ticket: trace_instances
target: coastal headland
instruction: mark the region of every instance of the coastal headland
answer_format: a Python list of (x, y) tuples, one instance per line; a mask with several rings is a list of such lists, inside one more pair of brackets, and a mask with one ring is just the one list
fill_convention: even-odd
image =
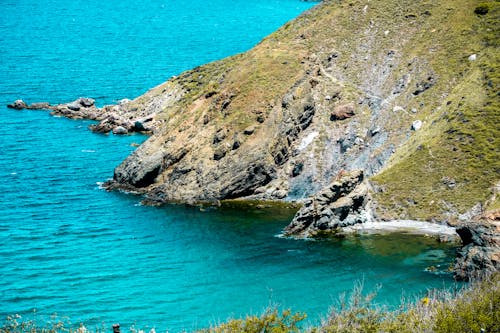
[(426, 221), (455, 228), (463, 243), (455, 268), (456, 278), (465, 279), (500, 269), (500, 129), (499, 62), (499, 2), (459, 1), (355, 1), (324, 1), (266, 38), (249, 51), (186, 71), (132, 100), (122, 100), (118, 104), (98, 107), (91, 98), (80, 98), (72, 102), (53, 106), (48, 103), (28, 104), (19, 99), (8, 106), (17, 109), (49, 109), (54, 115), (98, 121), (90, 127), (94, 132), (121, 134), (140, 132), (150, 135), (149, 139), (115, 169), (113, 178), (104, 185), (109, 190), (124, 190), (144, 195), (144, 202), (153, 205), (175, 202), (194, 204), (216, 204), (225, 200), (247, 200), (296, 203), (302, 206), (284, 233), (293, 237), (313, 237), (319, 234), (337, 234), (379, 221)]

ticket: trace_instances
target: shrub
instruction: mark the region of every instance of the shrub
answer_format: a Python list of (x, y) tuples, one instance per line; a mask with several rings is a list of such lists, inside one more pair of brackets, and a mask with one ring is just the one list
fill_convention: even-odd
[(481, 3), (475, 8), (474, 13), (480, 15), (484, 15), (488, 13), (490, 9), (490, 4), (486, 3)]
[(244, 319), (234, 319), (215, 327), (200, 331), (198, 333), (231, 333), (235, 332), (244, 333), (290, 333), (299, 332), (298, 323), (303, 320), (307, 315), (299, 313), (292, 314), (291, 310), (285, 310), (280, 315), (277, 309), (267, 309), (260, 317), (254, 316), (248, 316)]

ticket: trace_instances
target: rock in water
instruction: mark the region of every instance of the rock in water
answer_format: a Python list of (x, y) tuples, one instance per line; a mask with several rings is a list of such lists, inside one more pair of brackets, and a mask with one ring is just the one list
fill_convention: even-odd
[(323, 233), (335, 232), (344, 227), (367, 221), (368, 215), (365, 209), (368, 191), (366, 186), (363, 182), (363, 173), (360, 169), (342, 176), (338, 179), (309, 199), (305, 202), (303, 207), (298, 211), (293, 220), (285, 229), (284, 233), (289, 236), (308, 237)]
[(95, 102), (95, 100), (91, 98), (80, 98), (77, 100), (80, 105), (84, 107), (90, 107), (94, 106)]
[(20, 99), (18, 100), (17, 100), (12, 103), (7, 105), (8, 108), (16, 109), (17, 110), (21, 110), (27, 108), (27, 104), (22, 100)]
[(71, 110), (74, 111), (79, 111), (81, 107), (81, 106), (78, 100), (77, 100), (75, 101), (74, 101), (70, 103), (66, 104), (66, 107)]
[(47, 102), (37, 102), (39, 103), (34, 103), (30, 104), (27, 108), (33, 110), (50, 109), (50, 104)]
[(454, 269), (455, 279), (467, 281), (480, 278), (490, 273), (500, 270), (500, 232), (499, 227), (494, 224), (487, 222), (474, 222), (465, 223), (457, 228), (457, 232), (462, 240), (463, 246), (458, 252)]
[(112, 132), (114, 133), (112, 134), (128, 134), (128, 130), (122, 126), (118, 126), (114, 128), (113, 128)]

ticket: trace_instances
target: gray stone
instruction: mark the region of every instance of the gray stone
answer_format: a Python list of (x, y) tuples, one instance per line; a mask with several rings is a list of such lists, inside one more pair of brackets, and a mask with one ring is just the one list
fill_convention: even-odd
[(112, 134), (128, 134), (128, 130), (124, 127), (122, 126), (118, 126), (114, 128), (113, 128), (112, 132), (114, 133)]
[(95, 102), (95, 100), (91, 98), (79, 98), (78, 101), (78, 103), (82, 106), (87, 108), (90, 107), (94, 106)]
[(67, 104), (66, 105), (67, 108), (73, 111), (79, 111), (81, 107), (81, 106), (78, 100)]

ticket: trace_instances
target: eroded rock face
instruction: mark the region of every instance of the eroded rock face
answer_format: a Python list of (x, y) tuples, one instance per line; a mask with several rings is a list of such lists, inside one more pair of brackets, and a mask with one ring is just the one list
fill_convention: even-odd
[(306, 200), (303, 207), (298, 211), (293, 220), (284, 230), (285, 235), (299, 237), (308, 237), (316, 235), (320, 233), (333, 233), (344, 227), (367, 221), (368, 217), (367, 213), (365, 209), (367, 201), (367, 186), (363, 182), (363, 173), (360, 169), (343, 175), (338, 179), (312, 197)]
[(480, 278), (490, 273), (495, 272), (500, 270), (500, 229), (498, 224), (487, 222), (474, 221), (473, 223), (465, 223), (458, 227), (457, 232), (462, 240), (463, 246), (458, 252), (454, 270), (455, 278), (459, 280), (470, 281), (468, 280)]

